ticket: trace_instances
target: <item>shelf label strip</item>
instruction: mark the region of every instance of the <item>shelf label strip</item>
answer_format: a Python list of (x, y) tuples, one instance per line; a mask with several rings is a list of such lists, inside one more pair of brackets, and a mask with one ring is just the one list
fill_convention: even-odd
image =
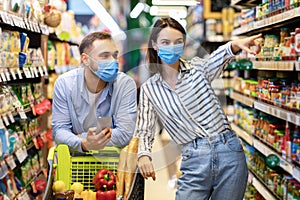
[(255, 178), (253, 178), (253, 183), (252, 183), (253, 185), (266, 200), (276, 200), (276, 199), (265, 187), (265, 186), (260, 183), (260, 181)]
[(279, 157), (280, 161), (280, 164), (279, 164), (282, 169), (284, 169), (284, 170), (292, 175), (293, 173), (293, 166), (289, 163), (283, 159), (275, 152), (263, 144), (263, 143), (256, 139), (254, 139), (253, 142), (254, 145), (253, 146), (260, 152), (264, 155), (267, 156), (271, 154), (274, 154)]

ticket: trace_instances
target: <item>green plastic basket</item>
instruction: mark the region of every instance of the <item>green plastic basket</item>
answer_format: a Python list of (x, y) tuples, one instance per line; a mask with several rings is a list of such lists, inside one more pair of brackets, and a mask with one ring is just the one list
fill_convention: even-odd
[(71, 185), (75, 182), (78, 182), (83, 184), (85, 190), (96, 190), (92, 182), (93, 178), (98, 171), (99, 170), (105, 168), (114, 172), (115, 176), (116, 175), (120, 153), (120, 149), (113, 147), (107, 147), (100, 151), (95, 151), (84, 154), (72, 154), (71, 156), (69, 149), (67, 145), (58, 145), (55, 150), (57, 155), (56, 160), (57, 158), (57, 164), (55, 164), (56, 172), (56, 180), (62, 180), (66, 185), (66, 189), (70, 189)]
[[(121, 149), (114, 147), (106, 147), (102, 150), (98, 151), (91, 151), (87, 153), (81, 153), (71, 154), (67, 145), (63, 145), (61, 144), (56, 147), (52, 147), (49, 151), (47, 160), (49, 167), (47, 184), (43, 200), (52, 200), (53, 198), (52, 185), (55, 180), (61, 180), (66, 184), (66, 189), (70, 189), (71, 185), (75, 182), (83, 183), (84, 190), (90, 190), (95, 191), (95, 188), (92, 182), (93, 179), (98, 170), (105, 168), (114, 172), (116, 176), (118, 166), (120, 151), (121, 153)], [(144, 179), (137, 169), (134, 178), (133, 184), (131, 188), (128, 196), (128, 200), (144, 200)]]

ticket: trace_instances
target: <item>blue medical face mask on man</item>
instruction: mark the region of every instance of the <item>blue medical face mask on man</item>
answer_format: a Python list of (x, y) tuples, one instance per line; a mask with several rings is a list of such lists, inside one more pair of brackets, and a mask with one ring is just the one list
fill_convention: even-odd
[(180, 57), (184, 54), (184, 43), (180, 43), (180, 44), (165, 46), (160, 46), (158, 50), (158, 55), (161, 59), (164, 62), (168, 64), (172, 64), (178, 61)]
[(99, 60), (97, 61), (89, 56), (87, 56), (93, 60), (93, 61), (98, 63), (98, 67), (97, 71), (92, 70), (90, 66), (89, 67), (92, 72), (99, 78), (106, 82), (111, 82), (115, 80), (118, 74), (118, 61), (114, 59), (112, 60)]

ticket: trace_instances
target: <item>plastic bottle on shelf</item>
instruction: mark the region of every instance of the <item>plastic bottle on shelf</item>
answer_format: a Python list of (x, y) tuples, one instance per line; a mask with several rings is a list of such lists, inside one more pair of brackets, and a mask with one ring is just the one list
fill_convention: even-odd
[(290, 161), (291, 161), (292, 156), (291, 155), (291, 144), (290, 129), (288, 121), (286, 121), (285, 131), (284, 146), (284, 151), (282, 151), (282, 154), (285, 153), (286, 157), (287, 160)]
[(293, 82), (291, 85), (291, 89), (290, 96), (288, 104), (288, 106), (292, 109), (296, 108), (297, 100), (297, 96), (298, 86), (296, 82)]
[(290, 35), (291, 33), (290, 42), (290, 60), (296, 60), (296, 56), (295, 43), (295, 32), (291, 32)]
[(295, 189), (293, 191), (293, 200), (300, 200), (300, 183), (296, 183), (295, 185)]
[(300, 107), (300, 83), (299, 81), (297, 85), (296, 100), (296, 109), (298, 109), (299, 111)]
[[(295, 50), (298, 57), (298, 61), (300, 61), (300, 28), (296, 28), (295, 31)], [(299, 0), (298, 0), (298, 5), (300, 2)]]
[(292, 152), (291, 153), (293, 161), (298, 161), (299, 163), (300, 153), (300, 133), (299, 128), (296, 124), (293, 135)]

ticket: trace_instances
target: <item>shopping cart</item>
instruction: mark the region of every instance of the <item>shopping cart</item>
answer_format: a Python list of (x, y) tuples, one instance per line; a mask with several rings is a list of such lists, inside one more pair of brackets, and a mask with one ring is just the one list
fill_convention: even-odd
[[(61, 144), (56, 147), (52, 147), (49, 151), (48, 156), (48, 163), (49, 167), (47, 184), (43, 200), (53, 200), (53, 194), (52, 187), (54, 180), (62, 180), (66, 185), (66, 189), (70, 189), (72, 183), (77, 182), (84, 184), (84, 190), (89, 190), (96, 191), (94, 186), (92, 183), (93, 178), (99, 169), (105, 168), (112, 171), (116, 174), (117, 173), (119, 157), (120, 153), (120, 149), (113, 147), (106, 147), (102, 150), (98, 151), (91, 151), (87, 153), (81, 153), (71, 154), (67, 145), (63, 145)], [(132, 185), (127, 200), (144, 200), (144, 180), (140, 173), (136, 171)]]

